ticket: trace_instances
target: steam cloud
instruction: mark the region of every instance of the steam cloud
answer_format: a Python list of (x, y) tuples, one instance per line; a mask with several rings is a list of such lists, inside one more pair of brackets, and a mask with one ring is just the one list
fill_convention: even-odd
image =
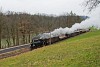
[(96, 18), (92, 17), (90, 18), (89, 18), (85, 20), (80, 23), (75, 23), (74, 26), (73, 24), (71, 28), (65, 27), (67, 28), (62, 28), (60, 27), (59, 29), (55, 29), (55, 30), (49, 33), (43, 33), (40, 38), (40, 39), (44, 39), (52, 37), (56, 37), (64, 34), (68, 34), (75, 33), (73, 32), (80, 30), (78, 29), (89, 30), (90, 27), (93, 27), (99, 30), (100, 30), (100, 18), (96, 17), (94, 17)]

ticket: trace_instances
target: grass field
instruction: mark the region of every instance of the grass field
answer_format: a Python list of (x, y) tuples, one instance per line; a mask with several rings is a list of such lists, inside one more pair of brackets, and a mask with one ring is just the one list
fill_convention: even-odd
[(17, 56), (4, 59), (0, 60), (0, 67), (100, 67), (100, 31), (93, 31), (95, 32), (90, 32), (77, 36), (76, 37), (65, 40), (52, 45), (37, 49), (34, 50), (23, 54)]

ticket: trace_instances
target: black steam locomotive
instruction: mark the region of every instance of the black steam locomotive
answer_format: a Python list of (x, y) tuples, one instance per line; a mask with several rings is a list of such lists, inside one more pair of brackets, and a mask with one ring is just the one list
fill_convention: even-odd
[(89, 31), (91, 29), (87, 30), (78, 30), (73, 33), (69, 34), (66, 34), (55, 37), (48, 38), (44, 39), (40, 39), (41, 35), (39, 35), (33, 38), (31, 44), (30, 48), (32, 49), (30, 50), (37, 48), (49, 45), (50, 44), (52, 44), (59, 41), (72, 37), (76, 36)]

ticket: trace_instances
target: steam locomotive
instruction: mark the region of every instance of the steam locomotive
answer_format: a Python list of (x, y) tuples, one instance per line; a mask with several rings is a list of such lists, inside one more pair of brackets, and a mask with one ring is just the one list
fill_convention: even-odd
[(83, 33), (85, 33), (89, 31), (90, 29), (87, 30), (81, 29), (79, 30), (78, 30), (73, 33), (69, 34), (65, 34), (55, 37), (47, 38), (43, 39), (39, 38), (41, 37), (41, 35), (35, 36), (32, 40), (30, 46), (31, 50), (37, 48), (49, 45), (62, 40), (72, 37), (79, 35)]

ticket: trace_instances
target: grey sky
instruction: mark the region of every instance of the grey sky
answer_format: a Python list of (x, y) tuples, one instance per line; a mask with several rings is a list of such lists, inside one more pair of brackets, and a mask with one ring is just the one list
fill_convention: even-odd
[(79, 15), (88, 15), (87, 12), (83, 12), (84, 8), (85, 7), (81, 7), (83, 6), (81, 5), (83, 1), (84, 3), (84, 0), (0, 0), (0, 6), (2, 6), (3, 10), (6, 11), (11, 10), (9, 11), (22, 12), (27, 12), (32, 14), (37, 13), (41, 13), (52, 14), (56, 14), (57, 15), (72, 11)]

